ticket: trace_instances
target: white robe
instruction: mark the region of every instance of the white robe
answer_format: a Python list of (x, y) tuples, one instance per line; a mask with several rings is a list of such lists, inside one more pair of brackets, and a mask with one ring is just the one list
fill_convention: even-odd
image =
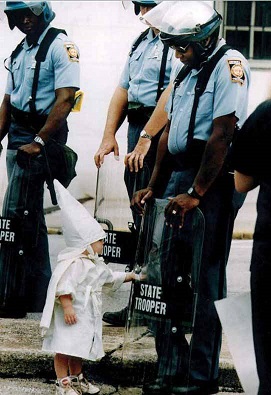
[[(118, 289), (124, 281), (126, 274), (123, 272), (114, 272), (110, 270), (103, 260), (96, 255), (88, 256), (84, 255), (74, 249), (66, 249), (63, 253), (59, 255), (58, 263), (50, 281), (48, 289), (46, 302), (40, 324), (44, 337), (42, 349), (44, 351), (58, 353), (75, 356), (94, 361), (104, 356), (102, 337), (102, 293), (103, 287), (108, 287), (112, 290)], [(63, 310), (58, 297), (65, 294), (71, 294), (77, 318), (77, 323), (72, 325), (65, 324)]]

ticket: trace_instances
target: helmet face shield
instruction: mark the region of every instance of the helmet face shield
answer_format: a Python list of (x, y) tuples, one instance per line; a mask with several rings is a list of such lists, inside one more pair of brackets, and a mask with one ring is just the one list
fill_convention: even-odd
[(193, 42), (198, 42), (203, 40), (210, 36), (218, 27), (221, 24), (222, 18), (211, 6), (204, 2), (200, 1), (164, 1), (158, 6), (146, 13), (143, 18), (150, 24), (168, 36), (171, 36), (181, 41), (183, 40)]

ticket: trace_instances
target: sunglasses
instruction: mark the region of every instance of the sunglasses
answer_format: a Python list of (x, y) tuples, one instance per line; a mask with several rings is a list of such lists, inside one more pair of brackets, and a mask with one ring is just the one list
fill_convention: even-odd
[(190, 45), (190, 43), (188, 43), (185, 47), (172, 45), (169, 47), (176, 51), (182, 54), (185, 54), (187, 52), (188, 48)]

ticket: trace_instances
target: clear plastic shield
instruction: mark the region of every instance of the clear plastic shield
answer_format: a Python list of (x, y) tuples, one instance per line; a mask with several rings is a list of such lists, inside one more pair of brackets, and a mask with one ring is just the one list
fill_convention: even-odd
[(132, 6), (133, 6), (133, 5), (132, 1), (128, 0), (124, 0), (123, 2), (122, 0), (122, 5), (125, 10), (126, 10)]
[(138, 234), (135, 222), (139, 226), (139, 218), (132, 215), (130, 207), (130, 202), (127, 189), (138, 190), (144, 187), (148, 181), (149, 177), (149, 171), (147, 167), (138, 173), (132, 173), (132, 177), (127, 177), (124, 164), (124, 157), (120, 157), (117, 161), (113, 155), (107, 155), (102, 166), (98, 171), (96, 190), (96, 195), (94, 215), (96, 219), (104, 228), (107, 234), (103, 250), (103, 256), (106, 261), (114, 263), (119, 263), (128, 265), (133, 270)]
[(179, 372), (184, 370), (184, 355), (189, 358), (189, 346), (188, 341), (189, 333), (193, 333), (194, 319), (197, 303), (198, 283), (204, 232), (204, 216), (198, 208), (187, 214), (183, 229), (169, 227), (165, 224), (164, 213), (168, 200), (156, 199), (153, 204), (147, 206), (141, 228), (135, 261), (134, 271), (139, 274), (139, 279), (134, 282), (131, 290), (123, 353), (123, 362), (129, 364), (134, 360), (142, 360), (142, 369), (141, 376), (143, 385), (156, 379), (165, 385), (170, 384), (166, 381), (177, 376)]

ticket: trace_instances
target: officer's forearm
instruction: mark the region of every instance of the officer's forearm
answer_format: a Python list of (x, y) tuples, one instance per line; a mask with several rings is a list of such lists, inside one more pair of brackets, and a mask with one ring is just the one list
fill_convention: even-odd
[(159, 140), (157, 151), (155, 164), (150, 181), (149, 182), (148, 187), (149, 187), (155, 191), (157, 189), (159, 182), (160, 179), (163, 175), (162, 167), (163, 163), (163, 161), (168, 152), (167, 144), (168, 142), (168, 135), (170, 124), (168, 123)]
[(165, 112), (165, 107), (171, 91), (172, 85), (171, 83), (165, 90), (162, 94), (153, 113), (151, 117), (145, 126), (144, 129), (149, 135), (154, 136), (159, 133), (159, 132), (166, 124), (168, 120), (168, 115), (166, 111)]
[(115, 91), (111, 99), (108, 110), (106, 123), (104, 133), (104, 139), (108, 137), (113, 137), (123, 122), (127, 114), (128, 102), (128, 94), (127, 90), (119, 86), (118, 86)]
[(74, 102), (74, 96), (76, 89), (74, 88), (63, 88), (56, 90), (56, 101), (48, 116), (46, 122), (37, 135), (40, 136), (45, 143), (55, 131), (60, 129), (63, 125), (73, 106)]
[(215, 180), (220, 173), (224, 163), (228, 150), (228, 148), (232, 140), (234, 129), (235, 121), (235, 117), (229, 116), (220, 117), (218, 121), (214, 120), (214, 127), (213, 132), (208, 141), (205, 150), (199, 171), (194, 181), (194, 185), (197, 193), (198, 193), (202, 196), (209, 188)]
[(255, 188), (259, 185), (259, 180), (252, 176), (246, 175), (235, 170), (234, 175), (235, 187), (237, 191), (241, 193), (245, 193)]
[(8, 95), (6, 94), (3, 99), (0, 109), (0, 141), (2, 141), (5, 136), (8, 132), (9, 127), (10, 123), (11, 115), (10, 111), (11, 111), (10, 99), (10, 95)]

